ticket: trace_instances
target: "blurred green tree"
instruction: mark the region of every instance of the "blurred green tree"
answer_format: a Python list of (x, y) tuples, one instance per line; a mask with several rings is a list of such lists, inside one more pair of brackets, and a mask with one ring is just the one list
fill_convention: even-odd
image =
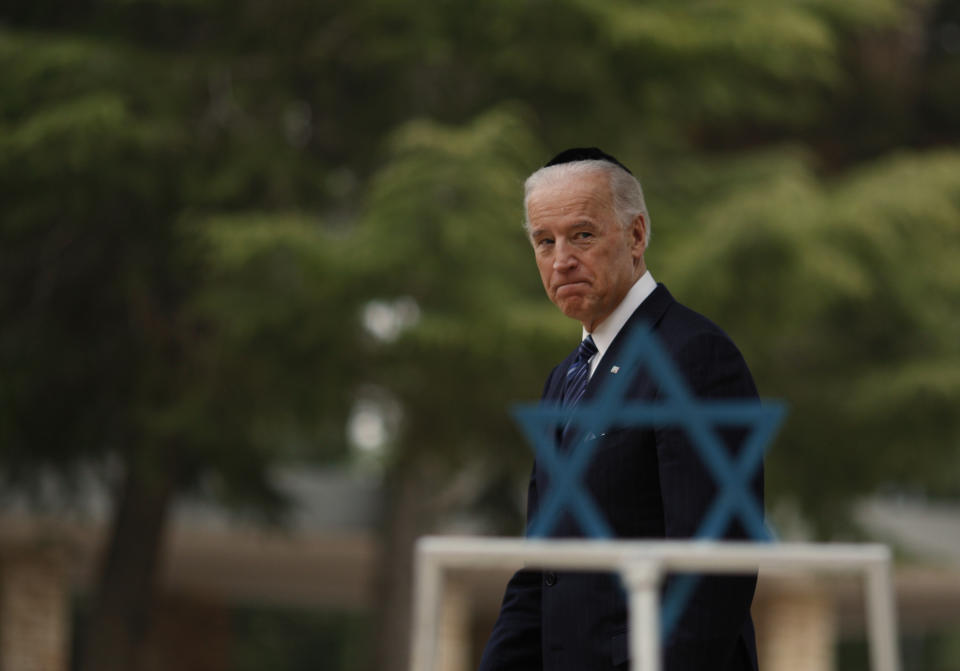
[[(55, 9), (19, 19), (47, 21), (47, 31), (7, 29), (0, 33), (3, 103), (0, 136), (0, 179), (5, 197), (0, 242), (0, 360), (4, 374), (0, 395), (3, 473), (6, 483), (28, 488), (53, 470), (69, 484), (80, 469), (99, 464), (114, 494), (115, 510), (81, 663), (85, 669), (132, 669), (149, 623), (166, 520), (175, 493), (191, 489), (274, 516), (283, 504), (267, 476), (273, 460), (304, 445), (315, 458), (343, 455), (342, 422), (348, 404), (336, 384), (355, 376), (351, 333), (331, 327), (331, 315), (356, 315), (349, 261), (336, 228), (301, 212), (326, 200), (314, 197), (316, 161), (298, 162), (297, 136), (271, 116), (261, 120), (241, 110), (216, 66), (216, 44), (205, 44), (204, 63), (167, 63), (164, 20), (152, 25), (139, 11), (166, 13), (163, 8), (107, 6)], [(210, 11), (201, 5), (170, 10)], [(243, 216), (223, 217), (242, 206)], [(134, 45), (144, 32), (153, 38)]]
[[(526, 247), (516, 200), (532, 156), (541, 154), (520, 113), (509, 106), (489, 111), (463, 127), (452, 128), (428, 122), (411, 122), (392, 135), (384, 168), (375, 174), (355, 236), (368, 275), (370, 295), (413, 301), (420, 318), (394, 341), (381, 341), (375, 354), (380, 363), (366, 382), (385, 390), (402, 408), (400, 438), (387, 455), (385, 541), (377, 593), (383, 596), (378, 637), (381, 644), (377, 668), (401, 668), (409, 634), (407, 623), (411, 607), (412, 545), (416, 536), (474, 500), (491, 500), (489, 494), (529, 466), (529, 455), (505, 410), (510, 398), (536, 396), (542, 374), (561, 351), (572, 329), (543, 298), (537, 275)], [(499, 502), (500, 519), (516, 520), (515, 496)]]
[(651, 250), (653, 257), (666, 259), (664, 276), (675, 282), (678, 293), (728, 327), (746, 354), (765, 395), (788, 398), (793, 408), (767, 463), (772, 504), (792, 502), (821, 537), (851, 530), (846, 507), (856, 497), (885, 488), (937, 497), (956, 496), (960, 458), (960, 424), (951, 408), (960, 389), (960, 321), (952, 307), (960, 301), (956, 259), (960, 247), (960, 151), (944, 151), (893, 155), (826, 183), (816, 177), (806, 160), (796, 153), (743, 159), (738, 168), (752, 173), (756, 161), (781, 168), (745, 181), (715, 201), (704, 204), (694, 226), (703, 243), (677, 240), (665, 251)]

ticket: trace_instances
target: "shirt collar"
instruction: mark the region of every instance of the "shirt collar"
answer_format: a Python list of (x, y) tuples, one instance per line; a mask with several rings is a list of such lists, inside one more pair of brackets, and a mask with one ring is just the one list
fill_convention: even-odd
[(609, 316), (590, 333), (584, 328), (582, 332), (582, 339), (591, 335), (598, 350), (597, 354), (592, 357), (590, 363), (590, 372), (591, 376), (597, 368), (601, 359), (621, 329), (635, 311), (656, 288), (656, 282), (649, 271), (646, 271), (634, 284), (620, 303)]

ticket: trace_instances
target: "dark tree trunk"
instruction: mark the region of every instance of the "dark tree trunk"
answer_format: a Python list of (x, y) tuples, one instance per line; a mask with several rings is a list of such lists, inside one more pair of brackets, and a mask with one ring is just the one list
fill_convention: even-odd
[(129, 464), (117, 501), (109, 540), (102, 559), (100, 580), (94, 597), (91, 615), (80, 649), (80, 670), (85, 671), (134, 671), (141, 665), (141, 655), (149, 626), (149, 618), (155, 604), (159, 569), (169, 510), (175, 488), (176, 474), (172, 462), (159, 458)]
[(384, 515), (378, 559), (378, 578), (375, 592), (378, 631), (375, 670), (380, 671), (408, 671), (412, 612), (413, 552), (415, 539), (429, 527), (430, 509), (428, 490), (414, 469), (401, 468), (390, 474), (385, 487)]

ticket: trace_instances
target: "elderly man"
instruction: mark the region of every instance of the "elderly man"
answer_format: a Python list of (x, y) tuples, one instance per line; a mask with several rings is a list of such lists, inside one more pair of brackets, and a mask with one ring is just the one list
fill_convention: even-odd
[[(546, 295), (565, 315), (582, 323), (582, 343), (549, 375), (542, 399), (569, 407), (596, 394), (615, 371), (610, 364), (625, 347), (633, 328), (651, 328), (696, 396), (715, 398), (757, 398), (754, 383), (740, 352), (724, 332), (707, 319), (676, 302), (664, 286), (655, 282), (643, 260), (651, 230), (640, 184), (625, 166), (600, 150), (591, 148), (565, 150), (528, 178), (525, 188), (526, 225)], [(497, 622), (483, 654), (480, 671), (587, 671), (628, 667), (626, 601), (616, 576), (583, 572), (519, 571), (509, 582)], [(695, 534), (718, 489), (682, 428), (668, 426), (637, 426), (612, 430), (602, 435), (582, 480), (617, 538), (689, 538)], [(756, 650), (750, 611), (756, 576), (702, 578), (664, 645), (666, 671), (757, 671)], [(528, 489), (528, 521), (535, 516), (539, 500), (549, 486), (548, 473), (535, 462)], [(661, 390), (643, 370), (632, 373), (629, 398), (656, 400)], [(577, 537), (585, 533), (568, 513), (554, 525), (553, 537)], [(577, 432), (557, 428), (558, 450), (569, 450)], [(722, 435), (729, 450), (736, 453), (743, 433), (727, 431)], [(727, 538), (745, 538), (743, 527), (733, 522), (725, 532)], [(762, 502), (762, 474), (753, 483), (755, 496)]]

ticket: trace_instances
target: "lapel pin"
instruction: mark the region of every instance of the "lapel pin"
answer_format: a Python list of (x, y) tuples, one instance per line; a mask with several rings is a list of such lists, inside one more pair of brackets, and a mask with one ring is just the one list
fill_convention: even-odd
[(616, 365), (614, 365), (610, 370), (611, 373), (614, 374), (618, 373), (620, 369), (620, 367)]

